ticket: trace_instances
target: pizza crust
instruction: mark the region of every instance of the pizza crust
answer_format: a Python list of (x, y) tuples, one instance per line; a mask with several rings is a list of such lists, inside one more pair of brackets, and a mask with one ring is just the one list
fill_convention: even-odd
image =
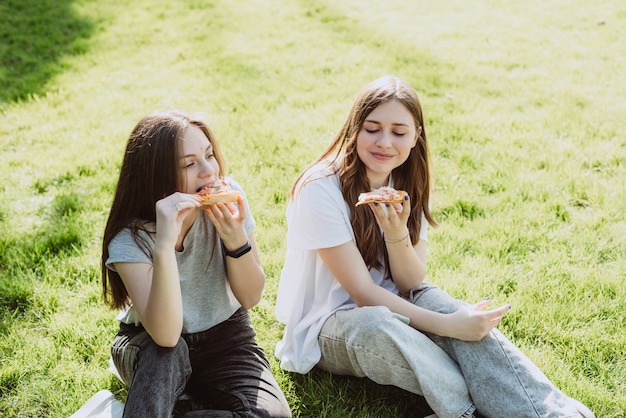
[(219, 203), (233, 203), (237, 202), (242, 193), (234, 190), (223, 180), (219, 180), (194, 195), (200, 200), (201, 206), (207, 206)]
[(357, 206), (374, 202), (383, 203), (400, 203), (404, 201), (406, 196), (408, 195), (406, 191), (401, 190), (397, 190), (391, 187), (385, 186), (373, 190), (369, 192), (361, 193), (355, 206)]

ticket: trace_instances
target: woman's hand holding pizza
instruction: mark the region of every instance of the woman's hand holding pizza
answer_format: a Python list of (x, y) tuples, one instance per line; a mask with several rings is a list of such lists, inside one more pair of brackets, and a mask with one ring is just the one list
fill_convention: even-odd
[(225, 246), (230, 249), (237, 248), (244, 244), (248, 238), (244, 229), (244, 220), (247, 215), (245, 206), (242, 197), (238, 195), (236, 203), (223, 203), (221, 202), (203, 207), (217, 231)]
[(408, 233), (407, 224), (410, 212), (410, 203), (407, 195), (404, 201), (397, 203), (370, 203), (369, 206), (371, 207), (378, 224), (382, 230), (387, 240), (399, 240), (405, 237)]
[(192, 195), (176, 192), (156, 202), (155, 208), (156, 214), (156, 242), (170, 243), (173, 247), (176, 243), (182, 227), (183, 220), (190, 210), (194, 210), (201, 205), (196, 198)]
[(403, 191), (393, 189), (389, 187), (384, 187), (368, 193), (362, 193), (356, 205), (367, 204), (371, 208), (379, 226), (388, 240), (399, 240), (405, 238), (407, 234), (407, 224), (410, 213), (410, 203), (408, 194)]

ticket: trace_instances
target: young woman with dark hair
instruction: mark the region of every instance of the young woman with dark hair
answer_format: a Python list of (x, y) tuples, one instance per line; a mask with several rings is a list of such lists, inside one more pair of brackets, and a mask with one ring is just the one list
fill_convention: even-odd
[[(120, 330), (112, 344), (112, 359), (122, 379), (129, 387), (124, 413), (125, 417), (170, 417), (179, 395), (185, 390), (206, 409), (188, 412), (185, 416), (222, 417), (290, 417), (291, 413), (285, 398), (273, 376), (265, 353), (256, 341), (247, 311), (261, 300), (265, 280), (253, 234), (255, 224), (241, 187), (231, 178), (226, 176), (226, 166), (215, 138), (205, 123), (181, 110), (157, 111), (145, 117), (136, 125), (129, 138), (103, 240), (102, 261), (103, 293), (111, 307), (119, 309)], [(196, 193), (218, 180), (223, 180), (241, 195), (236, 203), (220, 203), (201, 208)]]

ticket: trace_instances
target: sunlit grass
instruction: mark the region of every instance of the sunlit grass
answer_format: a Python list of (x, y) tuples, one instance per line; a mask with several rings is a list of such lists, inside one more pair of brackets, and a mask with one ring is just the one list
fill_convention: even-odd
[[(67, 417), (100, 389), (110, 389), (123, 400), (127, 390), (108, 371), (109, 345), (116, 329), (114, 313), (106, 309), (100, 298), (99, 258), (100, 242), (126, 139), (137, 120), (153, 109), (175, 107), (204, 113), (224, 149), (231, 174), (245, 187), (258, 227), (255, 233), (268, 279), (264, 299), (252, 312), (257, 334), (297, 417), (408, 416), (425, 410), (421, 398), (354, 379), (336, 378), (318, 372), (305, 376), (284, 373), (271, 353), (282, 332), (274, 317), (274, 305), (285, 249), (285, 206), (292, 180), (327, 144), (344, 119), (358, 89), (374, 78), (391, 72), (414, 84), (423, 102), (436, 179), (433, 209), (442, 226), (430, 230), (429, 280), (470, 303), (491, 295), (495, 304), (512, 303), (513, 309), (500, 327), (562, 390), (588, 404), (599, 417), (621, 417), (626, 409), (626, 303), (623, 286), (626, 270), (626, 144), (622, 120), (626, 111), (625, 48), (623, 44), (626, 10), (619, 0), (599, 3), (529, 1), (520, 4), (450, 1), (435, 5), (424, 1), (272, 2), (76, 0), (53, 9), (12, 1), (1, 4), (0, 36), (12, 42), (31, 42), (17, 55), (14, 44), (2, 42), (0, 80), (7, 88), (0, 97), (0, 390), (0, 415), (10, 417), (44, 416)], [(68, 45), (58, 50), (41, 52), (48, 44), (46, 37)], [(25, 22), (34, 28), (15, 32)]]

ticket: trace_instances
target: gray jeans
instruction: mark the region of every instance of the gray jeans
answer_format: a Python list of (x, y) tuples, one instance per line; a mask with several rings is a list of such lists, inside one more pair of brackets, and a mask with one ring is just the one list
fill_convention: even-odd
[[(367, 377), (380, 384), (393, 385), (424, 397), (432, 409), (441, 418), (469, 417), (476, 409), (482, 416), (498, 418), (580, 417), (575, 402), (558, 390), (538, 368), (516, 347), (495, 329), (479, 342), (469, 342), (422, 333), (410, 327), (408, 318), (394, 313), (385, 307), (377, 306), (338, 311), (325, 322), (318, 339), (323, 355), (317, 367), (335, 374)], [(464, 304), (429, 283), (411, 291), (410, 301), (414, 304), (430, 310), (445, 313), (455, 312)]]

